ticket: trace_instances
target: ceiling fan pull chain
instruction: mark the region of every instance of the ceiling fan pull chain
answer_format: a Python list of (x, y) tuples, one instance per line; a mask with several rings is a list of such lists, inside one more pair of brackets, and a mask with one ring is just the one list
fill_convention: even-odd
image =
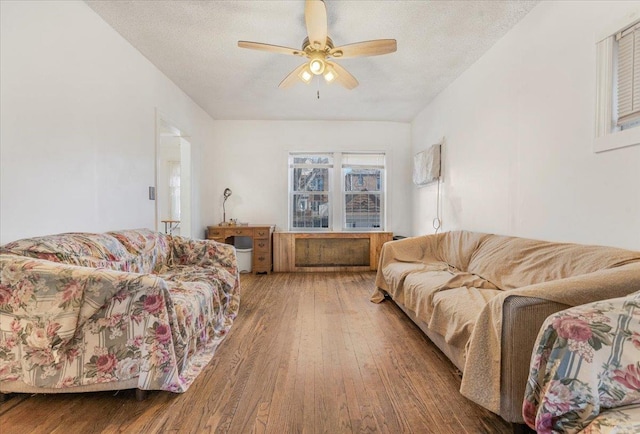
[(318, 83), (317, 96), (318, 101), (320, 98), (320, 80), (318, 76), (317, 85)]

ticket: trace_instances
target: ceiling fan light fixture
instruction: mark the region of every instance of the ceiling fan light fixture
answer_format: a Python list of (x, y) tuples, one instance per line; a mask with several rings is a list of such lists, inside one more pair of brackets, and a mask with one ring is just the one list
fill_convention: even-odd
[(327, 66), (324, 73), (324, 79), (329, 83), (333, 82), (337, 76), (338, 75), (333, 68), (329, 65), (327, 65)]
[(316, 75), (321, 75), (324, 71), (326, 66), (323, 54), (318, 52), (315, 52), (310, 57), (309, 68), (312, 73)]
[(325, 66), (323, 61), (319, 59), (315, 59), (311, 61), (310, 61), (309, 65), (310, 69), (313, 74), (318, 75), (322, 74)]
[(299, 77), (304, 83), (308, 84), (312, 81), (313, 75), (309, 67), (309, 65), (305, 65), (307, 66), (301, 71), (300, 70)]

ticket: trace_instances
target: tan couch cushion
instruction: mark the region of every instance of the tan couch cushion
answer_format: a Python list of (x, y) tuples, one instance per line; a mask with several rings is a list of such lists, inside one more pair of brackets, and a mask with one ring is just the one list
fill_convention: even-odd
[(494, 235), (484, 239), (473, 254), (469, 263), (468, 271), (476, 274), (495, 284), (499, 289), (508, 290), (536, 284), (585, 274), (622, 265), (640, 259), (640, 253), (617, 248), (548, 242), (521, 238)]
[(478, 233), (466, 231), (455, 231), (442, 233), (436, 241), (437, 245), (437, 257), (442, 261), (454, 267), (460, 271), (467, 271), (473, 254), (484, 241), (492, 235), (482, 233)]
[(494, 285), (478, 276), (465, 272), (460, 272), (453, 269), (447, 269), (445, 270), (412, 272), (405, 277), (403, 289), (404, 301), (405, 306), (412, 310), (420, 319), (427, 323), (429, 322), (434, 302), (434, 297), (436, 293), (462, 287), (472, 287), (490, 289), (497, 289)]
[(447, 271), (423, 271), (409, 274), (405, 280), (402, 295), (404, 299), (403, 305), (415, 313), (417, 317), (426, 323), (428, 323), (432, 310), (432, 302), (434, 294), (438, 292), (453, 276), (451, 272)]
[(433, 311), (427, 327), (432, 330), (442, 335), (447, 343), (455, 346), (462, 347), (466, 345), (470, 337), (479, 314), (489, 300), (502, 292), (501, 290), (470, 287), (461, 287), (435, 293), (433, 300)]

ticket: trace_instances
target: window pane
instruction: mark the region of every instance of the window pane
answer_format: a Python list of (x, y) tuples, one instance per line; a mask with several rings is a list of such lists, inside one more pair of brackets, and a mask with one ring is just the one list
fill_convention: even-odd
[(381, 191), (381, 178), (382, 171), (378, 169), (354, 168), (345, 168), (344, 171), (345, 180), (344, 178), (345, 191), (349, 192), (352, 191)]
[(327, 194), (293, 194), (292, 225), (293, 228), (328, 228), (329, 224), (329, 207)]
[(331, 160), (329, 156), (325, 155), (293, 155), (293, 164), (299, 164), (314, 165), (318, 164), (319, 165), (323, 165), (330, 164)]
[(293, 191), (327, 191), (329, 186), (328, 180), (329, 180), (329, 168), (293, 168)]
[(380, 167), (385, 167), (385, 154), (375, 154), (353, 153), (344, 153), (342, 156), (342, 166), (357, 166)]
[(380, 194), (345, 193), (345, 228), (381, 228), (381, 199)]

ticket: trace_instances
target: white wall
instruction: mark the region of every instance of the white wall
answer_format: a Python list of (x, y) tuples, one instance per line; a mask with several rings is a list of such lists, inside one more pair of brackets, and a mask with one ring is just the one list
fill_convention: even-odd
[(214, 145), (203, 149), (202, 205), (204, 226), (222, 222), (222, 195), (225, 187), (229, 187), (234, 193), (226, 202), (227, 219), (236, 218), (242, 222), (276, 224), (279, 230), (287, 230), (288, 170), (288, 151), (385, 151), (387, 155), (387, 230), (407, 235), (411, 228), (411, 200), (410, 127), (409, 123), (381, 122), (302, 121), (221, 121), (214, 121)]
[[(0, 46), (0, 199), (0, 244), (19, 238), (69, 231), (101, 231), (140, 227), (154, 228), (155, 204), (148, 199), (148, 186), (155, 184), (155, 160), (156, 108), (189, 134), (192, 147), (192, 162), (200, 161), (200, 148), (211, 141), (212, 119), (83, 2), (21, 2), (1, 1), (0, 6), (1, 23)], [(194, 165), (194, 198), (199, 194), (199, 165)], [(201, 227), (199, 204), (194, 203), (193, 227)]]
[[(610, 245), (640, 250), (640, 145), (598, 154), (592, 152), (595, 112), (595, 37), (610, 24), (640, 7), (638, 2), (565, 1), (561, 2), (542, 2), (475, 64), (443, 92), (416, 117), (412, 124), (412, 153), (418, 152), (445, 136), (442, 194), (443, 230), (465, 229), (552, 240)], [(414, 234), (433, 233), (431, 222), (435, 215), (436, 185), (432, 185), (415, 191)]]

